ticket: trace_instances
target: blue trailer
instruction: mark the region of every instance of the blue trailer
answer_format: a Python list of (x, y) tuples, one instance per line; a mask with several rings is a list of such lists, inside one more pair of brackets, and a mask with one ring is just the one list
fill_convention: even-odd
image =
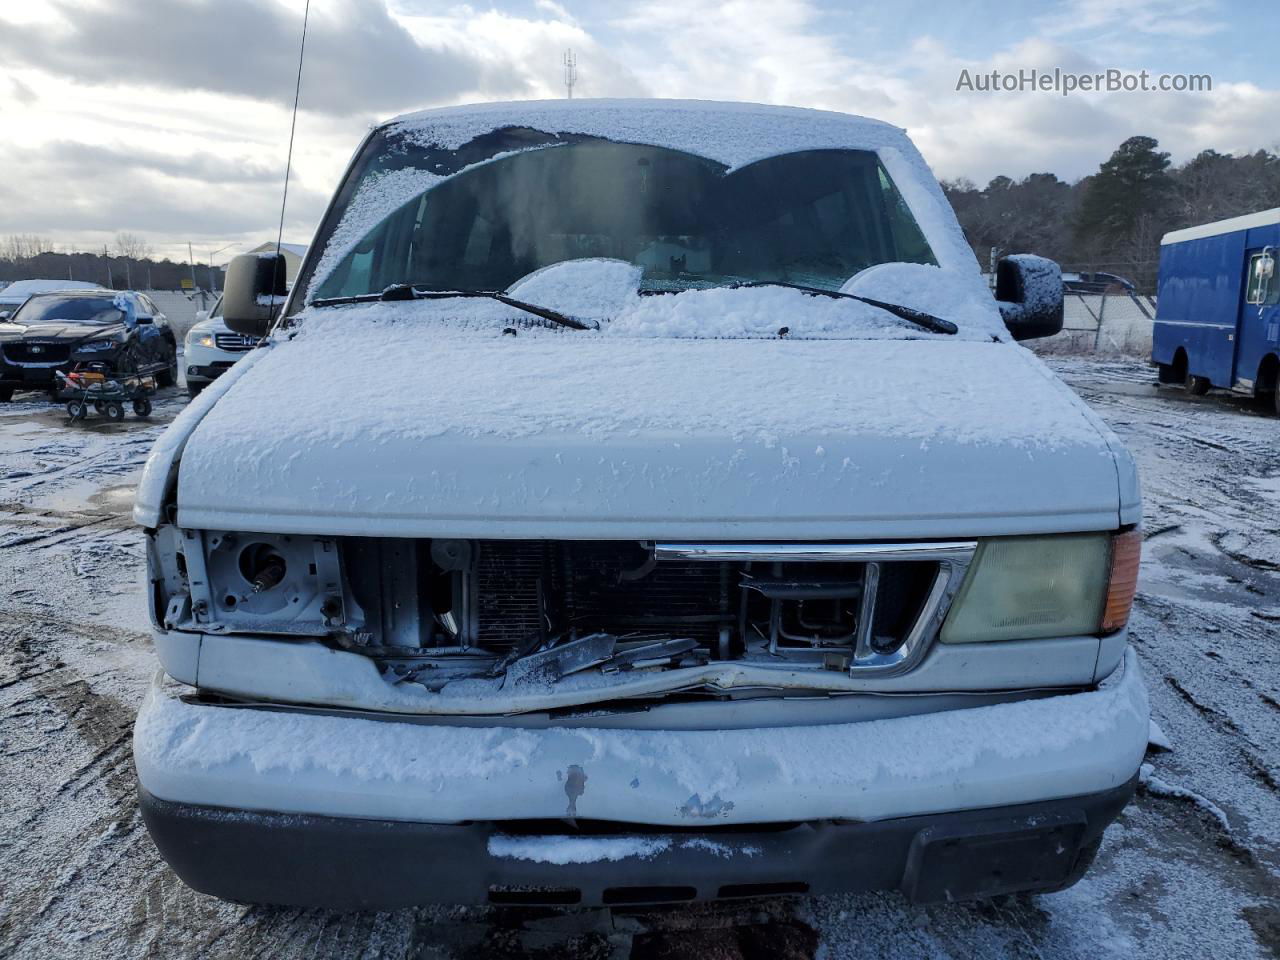
[(1280, 248), (1280, 208), (1171, 232), (1162, 237), (1156, 315), (1153, 331), (1152, 361), (1158, 366), (1161, 383), (1183, 383), (1190, 392), (1201, 395), (1214, 386), (1263, 400), (1280, 415), (1280, 390), (1276, 390), (1280, 363), (1280, 270), (1276, 269)]

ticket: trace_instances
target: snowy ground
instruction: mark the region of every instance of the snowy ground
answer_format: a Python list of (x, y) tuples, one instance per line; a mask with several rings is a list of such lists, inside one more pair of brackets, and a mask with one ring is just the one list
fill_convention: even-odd
[(132, 488), (149, 445), (185, 399), (167, 390), (152, 420), (67, 426), (60, 410), (31, 400), (0, 406), (0, 956), (416, 957), (421, 958), (775, 958), (872, 956), (902, 958), (1274, 957), (1280, 955), (1280, 459), (1276, 455), (1280, 423), (1229, 397), (1190, 398), (1178, 390), (1152, 387), (1149, 369), (1135, 360), (1058, 358), (1051, 361), (1128, 443), (1140, 462), (1146, 502), (1147, 553), (1133, 633), (1151, 691), (1154, 715), (1174, 743), (1174, 752), (1153, 754), (1149, 783), (1108, 836), (1095, 868), (1077, 888), (1056, 895), (919, 909), (890, 894), (629, 914), (429, 908), (386, 915), (344, 915), (234, 906), (189, 892), (161, 864), (135, 812), (129, 734), (135, 708), (154, 665), (142, 627), (140, 538), (128, 519)]

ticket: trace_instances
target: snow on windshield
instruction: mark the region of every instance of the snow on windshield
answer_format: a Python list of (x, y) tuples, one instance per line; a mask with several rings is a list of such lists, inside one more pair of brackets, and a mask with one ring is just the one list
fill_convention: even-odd
[[(810, 294), (783, 286), (691, 288), (678, 293), (640, 293), (640, 267), (624, 261), (591, 258), (565, 261), (539, 269), (511, 285), (506, 292), (514, 298), (582, 320), (599, 322), (604, 336), (698, 338), (889, 339), (940, 337), (875, 306), (854, 300)], [(881, 264), (860, 272), (844, 285), (842, 292), (911, 308), (957, 323), (959, 340), (1008, 339), (990, 294), (977, 274), (958, 273), (927, 264)], [(493, 335), (515, 322), (535, 336), (548, 331), (528, 325), (532, 318), (519, 310), (493, 301), (460, 298), (456, 300), (386, 303), (354, 314), (382, 320), (399, 319), (432, 328), (431, 336), (471, 326)], [(335, 308), (310, 308), (303, 317)]]

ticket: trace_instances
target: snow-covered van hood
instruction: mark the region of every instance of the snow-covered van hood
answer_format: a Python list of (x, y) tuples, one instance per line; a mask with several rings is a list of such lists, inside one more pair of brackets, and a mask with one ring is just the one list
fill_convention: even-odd
[[(448, 325), (366, 309), (326, 308), (306, 318), (295, 338), (271, 346), (193, 416), (177, 482), (178, 524), (190, 528), (331, 535), (766, 540), (937, 537), (1108, 529), (1136, 519), (1137, 489), (1131, 461), (1107, 428), (1031, 353), (1011, 343), (971, 339), (704, 339), (525, 329), (513, 337), (492, 323)], [(144, 478), (137, 517), (146, 523), (158, 485)]]

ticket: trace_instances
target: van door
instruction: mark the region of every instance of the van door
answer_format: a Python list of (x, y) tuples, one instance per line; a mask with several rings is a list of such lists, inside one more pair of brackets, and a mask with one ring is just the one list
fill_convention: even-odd
[(1280, 351), (1280, 251), (1271, 246), (1249, 249), (1246, 256), (1247, 271), (1244, 296), (1237, 325), (1232, 385), (1235, 390), (1253, 394), (1254, 385), (1263, 357), (1269, 353)]

